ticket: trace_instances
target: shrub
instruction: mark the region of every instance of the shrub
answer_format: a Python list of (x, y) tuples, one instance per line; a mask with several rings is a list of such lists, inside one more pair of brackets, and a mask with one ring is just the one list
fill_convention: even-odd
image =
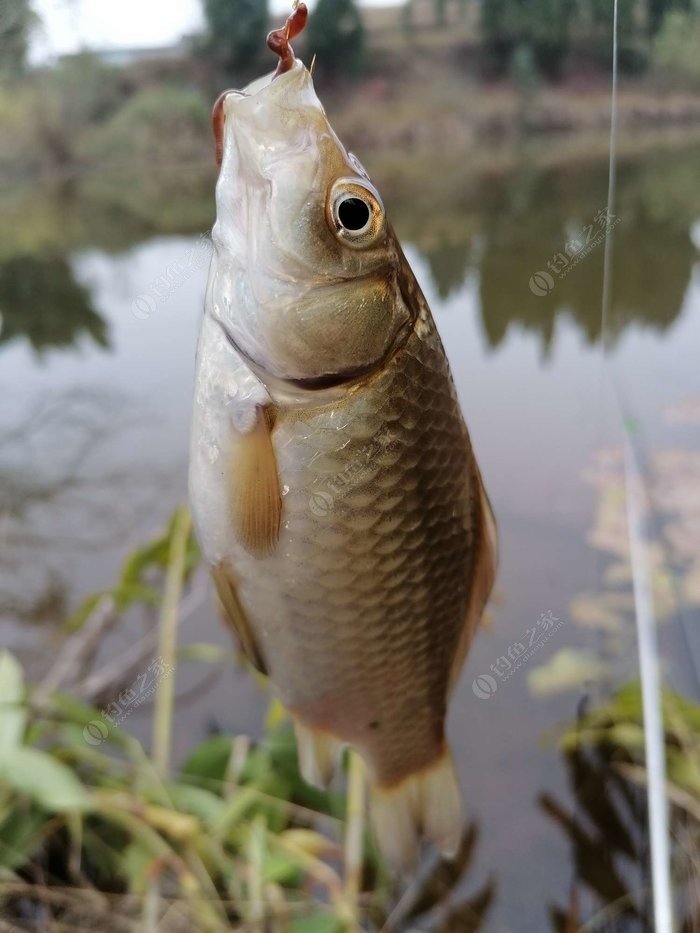
[(268, 0), (204, 0), (203, 6), (207, 25), (206, 48), (218, 56), (224, 65), (233, 72), (244, 73), (258, 61), (265, 49), (265, 39), (268, 28)]
[(490, 0), (482, 4), (481, 26), (486, 50), (491, 66), (502, 75), (508, 70), (513, 55), (518, 47), (531, 47), (538, 70), (551, 77), (558, 74), (569, 49), (571, 23), (574, 6), (571, 0)]
[(203, 156), (210, 137), (208, 108), (198, 92), (171, 87), (145, 89), (135, 94), (105, 125), (94, 130), (87, 149), (89, 156), (108, 165), (115, 162), (139, 161), (148, 164), (172, 163)]
[(358, 74), (363, 69), (365, 61), (365, 30), (357, 7), (353, 0), (320, 0), (310, 20), (308, 30), (308, 46), (312, 54), (316, 55), (319, 66), (329, 73), (345, 76)]
[(662, 28), (655, 41), (653, 55), (655, 64), (661, 68), (684, 78), (700, 84), (700, 12), (685, 13), (676, 11), (670, 13), (665, 17)]

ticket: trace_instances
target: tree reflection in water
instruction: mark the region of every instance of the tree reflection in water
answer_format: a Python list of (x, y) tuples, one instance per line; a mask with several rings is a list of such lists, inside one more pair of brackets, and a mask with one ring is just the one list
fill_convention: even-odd
[[(590, 344), (599, 339), (603, 241), (575, 264), (554, 263), (567, 275), (557, 275), (548, 264), (574, 240), (590, 246), (601, 229), (595, 219), (606, 205), (607, 171), (605, 163), (581, 163), (544, 171), (525, 161), (514, 171), (503, 174), (465, 174), (464, 167), (423, 166), (388, 179), (389, 207), (400, 236), (417, 248), (427, 262), (439, 298), (455, 297), (469, 275), (478, 276), (481, 323), (489, 347), (498, 347), (514, 324), (539, 336), (545, 355), (550, 348), (557, 318), (572, 318)], [(700, 204), (700, 153), (695, 149), (620, 164), (615, 234), (611, 330), (614, 338), (634, 323), (664, 331), (679, 315), (697, 253), (690, 235)], [(531, 277), (542, 270), (553, 276), (553, 286), (548, 293), (538, 294), (530, 288)]]
[(0, 265), (0, 344), (24, 337), (37, 353), (49, 348), (66, 348), (74, 346), (84, 336), (91, 338), (99, 347), (108, 348), (108, 329), (105, 321), (93, 308), (90, 290), (76, 282), (68, 258), (64, 256), (19, 255), (9, 258)]

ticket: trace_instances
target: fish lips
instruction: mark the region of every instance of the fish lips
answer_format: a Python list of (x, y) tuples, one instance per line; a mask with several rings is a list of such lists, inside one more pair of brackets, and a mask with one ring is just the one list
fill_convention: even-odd
[(315, 92), (311, 75), (301, 61), (295, 60), (293, 67), (288, 71), (276, 76), (272, 73), (254, 81), (244, 89), (225, 92), (220, 99), (225, 121), (235, 125), (235, 132), (240, 137), (242, 132), (249, 138), (254, 139), (263, 151), (289, 147), (291, 139), (312, 125), (325, 124), (326, 120), (323, 107)]

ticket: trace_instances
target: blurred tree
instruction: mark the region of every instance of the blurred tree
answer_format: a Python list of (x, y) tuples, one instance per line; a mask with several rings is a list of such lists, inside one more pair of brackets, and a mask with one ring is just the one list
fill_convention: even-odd
[(437, 25), (442, 26), (446, 25), (446, 8), (447, 4), (446, 0), (434, 0), (435, 14), (435, 21)]
[(545, 74), (553, 77), (559, 72), (569, 48), (571, 23), (576, 10), (576, 0), (488, 0), (481, 5), (481, 25), (484, 42), (492, 66), (501, 74), (508, 70), (513, 55), (519, 46), (525, 45), (531, 47), (538, 69)]
[(471, 0), (459, 0), (458, 7), (459, 16), (462, 20), (466, 19), (468, 14)]
[(659, 32), (665, 17), (667, 13), (675, 11), (686, 12), (690, 12), (693, 6), (693, 0), (648, 0), (647, 19), (649, 33), (653, 36)]
[(409, 35), (413, 35), (415, 26), (414, 19), (414, 0), (405, 0), (401, 9), (401, 22), (402, 28), (405, 34)]
[(32, 105), (26, 109), (25, 122), (32, 130), (35, 142), (35, 157), (48, 168), (72, 171), (81, 161), (81, 139), (87, 128), (96, 127), (108, 119), (120, 108), (126, 95), (121, 72), (103, 65), (97, 57), (86, 52), (62, 59), (55, 67), (38, 72), (34, 83)]
[(308, 30), (308, 46), (311, 53), (316, 55), (319, 66), (329, 73), (346, 75), (359, 74), (365, 65), (366, 36), (362, 19), (354, 0), (319, 0), (314, 12), (310, 19)]
[[(114, 163), (156, 166), (164, 157), (173, 163), (197, 159), (203, 153), (202, 140), (208, 140), (209, 110), (199, 93), (193, 90), (169, 86), (154, 86), (137, 92), (97, 131), (93, 132), (86, 146), (87, 154), (98, 163)], [(163, 140), (167, 140), (167, 149), (163, 149)]]
[(25, 70), (31, 32), (39, 20), (33, 11), (28, 0), (0, 0), (0, 76), (7, 77), (16, 77)]
[(244, 72), (253, 66), (266, 49), (265, 40), (269, 27), (268, 0), (202, 0), (207, 27), (206, 48), (221, 59), (225, 67), (235, 72)]
[(529, 129), (532, 116), (532, 110), (535, 96), (539, 83), (535, 58), (531, 46), (527, 44), (521, 44), (516, 49), (511, 58), (509, 73), (518, 93), (518, 120), (520, 129), (523, 133)]
[[(648, 44), (641, 28), (637, 0), (618, 0), (618, 58), (620, 69), (630, 73), (638, 73), (647, 66), (649, 55)], [(609, 0), (589, 0), (594, 25), (600, 38), (598, 45), (598, 54), (603, 64), (611, 62), (612, 46), (612, 38), (613, 7)]]
[(696, 87), (700, 86), (700, 56), (697, 52), (700, 48), (700, 2), (697, 2), (696, 9), (684, 12), (680, 10), (666, 11), (660, 28), (654, 42), (654, 62), (664, 71), (681, 79), (686, 86), (690, 81)]

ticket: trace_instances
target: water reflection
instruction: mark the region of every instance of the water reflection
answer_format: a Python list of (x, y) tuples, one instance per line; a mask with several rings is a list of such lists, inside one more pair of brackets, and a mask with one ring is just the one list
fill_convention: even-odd
[[(651, 535), (645, 554), (649, 565), (655, 617), (664, 626), (665, 638), (672, 643), (666, 647), (667, 663), (674, 663), (674, 679), (696, 684), (700, 675), (700, 642), (690, 619), (700, 608), (700, 450), (690, 444), (686, 447), (663, 448), (652, 451), (645, 461), (646, 496), (642, 517)], [(634, 624), (633, 572), (628, 533), (626, 507), (627, 483), (624, 466), (625, 456), (621, 447), (596, 451), (582, 478), (596, 490), (597, 503), (593, 525), (587, 542), (605, 558), (605, 572), (594, 592), (581, 592), (572, 601), (568, 610), (572, 620), (598, 636), (597, 651), (616, 672), (616, 681), (636, 675), (636, 638)], [(667, 408), (665, 420), (672, 422), (681, 412), (689, 423), (700, 421), (692, 406), (698, 407), (700, 399), (691, 397)]]
[(615, 769), (610, 749), (577, 750), (565, 758), (568, 779), (575, 804), (572, 810), (550, 794), (542, 794), (539, 802), (543, 811), (566, 836), (572, 849), (573, 880), (568, 905), (549, 905), (551, 928), (558, 933), (579, 929), (585, 921), (591, 924), (585, 928), (597, 931), (645, 930), (652, 913), (650, 881), (647, 870), (648, 837), (645, 793), (643, 788), (633, 785)]
[[(563, 278), (551, 273), (553, 286), (548, 293), (535, 293), (530, 285), (533, 274), (562, 266), (562, 259), (549, 265), (553, 257), (566, 256), (565, 247), (572, 239), (584, 244), (592, 217), (570, 224), (567, 232), (566, 218), (534, 218), (526, 224), (509, 219), (499, 219), (490, 232), (480, 268), (483, 327), (491, 346), (497, 347), (505, 337), (509, 327), (516, 324), (540, 336), (544, 351), (550, 350), (556, 318), (565, 313), (574, 320), (589, 343), (599, 340), (601, 327), (601, 293), (603, 244), (584, 258)], [(616, 226), (610, 325), (611, 337), (616, 337), (631, 323), (643, 324), (663, 331), (678, 318), (696, 254), (687, 227), (683, 229), (651, 227), (631, 207), (626, 213), (624, 204), (618, 209), (619, 222)], [(553, 241), (554, 245), (550, 254), (543, 245)]]
[(90, 290), (76, 281), (68, 259), (63, 256), (21, 255), (8, 258), (0, 267), (0, 345), (19, 338), (25, 338), (36, 352), (51, 348), (68, 348), (74, 346), (82, 337), (88, 337), (105, 350), (109, 345), (107, 323), (93, 308)]
[(408, 887), (398, 904), (388, 915), (376, 916), (377, 928), (391, 933), (395, 931), (414, 929), (429, 930), (433, 933), (476, 933), (484, 928), (497, 893), (497, 885), (493, 879), (488, 879), (474, 891), (469, 893), (465, 890), (475, 869), (479, 837), (478, 826), (471, 822), (464, 831), (459, 848), (453, 860), (435, 860), (427, 871), (423, 871), (415, 882)]
[(104, 550), (126, 535), (133, 522), (133, 514), (141, 509), (162, 480), (157, 474), (141, 476), (118, 453), (119, 438), (136, 427), (120, 414), (121, 398), (93, 387), (89, 394), (81, 390), (56, 392), (51, 398), (38, 401), (25, 412), (21, 421), (0, 431), (0, 620), (54, 624), (63, 620), (71, 607), (70, 555), (85, 555)]
[[(600, 338), (600, 287), (603, 257), (600, 217), (606, 201), (607, 172), (604, 164), (575, 166), (545, 171), (526, 161), (510, 174), (473, 176), (409, 162), (405, 175), (383, 178), (380, 164), (377, 184), (388, 189), (387, 200), (401, 239), (412, 243), (427, 261), (438, 296), (444, 301), (457, 293), (469, 275), (478, 275), (482, 328), (490, 347), (499, 347), (514, 324), (539, 336), (544, 353), (550, 350), (557, 319), (564, 315), (575, 321), (589, 344)], [(107, 327), (91, 302), (89, 290), (73, 279), (68, 257), (85, 246), (122, 251), (166, 230), (203, 232), (210, 222), (209, 166), (198, 183), (191, 183), (183, 197), (179, 227), (159, 186), (150, 197), (126, 198), (116, 205), (115, 183), (90, 181), (84, 189), (62, 190), (40, 200), (34, 193), (8, 207), (0, 231), (0, 298), (3, 321), (0, 343), (24, 335), (35, 349), (70, 346), (86, 334), (102, 348), (108, 345)], [(621, 165), (615, 239), (611, 327), (613, 338), (633, 322), (664, 330), (677, 319), (697, 253), (690, 234), (700, 200), (700, 152), (693, 150), (661, 159)], [(532, 286), (532, 277), (540, 272), (551, 276), (542, 290)], [(146, 223), (143, 205), (160, 205)], [(572, 253), (575, 242), (584, 249)]]
[[(409, 237), (426, 259), (439, 296), (444, 299), (456, 293), (470, 274), (479, 274), (482, 326), (490, 346), (499, 347), (513, 324), (538, 335), (545, 353), (550, 349), (557, 318), (565, 314), (576, 322), (589, 344), (599, 339), (603, 240), (575, 264), (553, 259), (567, 256), (566, 247), (576, 241), (588, 250), (601, 232), (600, 217), (608, 198), (606, 165), (571, 166), (553, 171), (539, 171), (528, 162), (510, 175), (463, 178), (455, 195), (453, 174), (431, 169), (419, 184), (412, 174), (391, 184), (390, 208), (396, 204), (396, 221), (399, 233)], [(692, 151), (638, 164), (633, 162), (620, 167), (614, 253), (611, 328), (613, 338), (634, 322), (664, 330), (677, 319), (697, 254), (690, 233), (700, 205), (700, 152)], [(542, 270), (552, 276), (551, 288), (535, 292), (530, 286), (531, 277)]]
[[(554, 795), (545, 792), (539, 799), (540, 808), (565, 836), (571, 849), (572, 881), (567, 905), (550, 904), (549, 911), (553, 932), (562, 933), (582, 929), (603, 933), (625, 931), (652, 931), (653, 904), (644, 770), (630, 763), (632, 756), (614, 740), (591, 745), (584, 744), (564, 756), (573, 805), (564, 804)], [(691, 794), (682, 795), (671, 778), (668, 787), (671, 800), (669, 829), (672, 842), (672, 872), (675, 889), (676, 928), (684, 933), (697, 930), (700, 919), (700, 898), (698, 894), (698, 823)], [(669, 728), (667, 753), (678, 746), (678, 736)], [(613, 721), (612, 729), (631, 729), (631, 722)], [(693, 764), (688, 756), (683, 771), (690, 771)], [(637, 723), (637, 731), (641, 736), (641, 723)], [(637, 738), (637, 748), (641, 750), (642, 742)], [(676, 714), (674, 725), (678, 726), (679, 718)], [(686, 736), (691, 734), (685, 722)]]
[[(554, 691), (578, 686), (586, 695), (578, 722), (565, 733), (563, 754), (573, 805), (568, 806), (549, 793), (539, 795), (540, 807), (565, 835), (572, 850), (572, 885), (568, 903), (549, 906), (552, 929), (560, 933), (579, 928), (601, 931), (651, 930), (652, 902), (642, 707), (638, 676), (631, 561), (627, 526), (624, 451), (619, 447), (596, 451), (582, 478), (595, 489), (597, 502), (587, 543), (605, 557), (605, 566), (595, 591), (578, 594), (569, 606), (570, 619), (595, 635), (596, 657), (606, 661), (604, 679), (578, 676), (571, 662), (569, 679), (562, 683), (553, 658), (537, 672), (538, 681)], [(670, 833), (679, 930), (695, 930), (700, 919), (700, 903), (697, 896), (698, 860), (698, 730), (700, 707), (688, 698), (696, 694), (699, 674), (695, 619), (700, 602), (700, 497), (698, 490), (700, 455), (686, 427), (700, 425), (700, 398), (688, 395), (664, 407), (661, 421), (689, 446), (651, 449), (644, 463), (646, 493), (642, 517), (651, 537), (644, 552), (650, 568), (655, 617), (660, 624), (663, 684), (685, 685), (683, 698), (666, 688), (663, 697), (666, 749), (667, 791), (670, 802)], [(639, 432), (633, 440), (641, 460), (647, 438)], [(608, 698), (605, 704), (589, 702), (593, 695)], [(629, 681), (623, 688), (612, 690), (624, 680)]]
[(474, 256), (475, 250), (472, 242), (458, 243), (452, 243), (448, 241), (428, 250), (424, 255), (439, 297), (444, 301), (461, 288), (469, 271), (474, 265)]

